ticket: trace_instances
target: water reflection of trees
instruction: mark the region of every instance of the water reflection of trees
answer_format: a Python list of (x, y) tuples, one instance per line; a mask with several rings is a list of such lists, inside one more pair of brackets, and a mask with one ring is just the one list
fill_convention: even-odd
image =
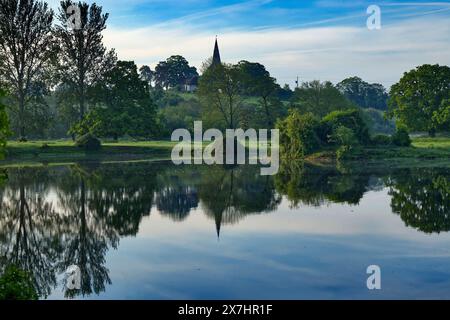
[(56, 286), (56, 263), (59, 259), (63, 250), (61, 239), (61, 217), (57, 215), (53, 203), (44, 197), (49, 190), (50, 173), (46, 170), (34, 169), (18, 169), (15, 173), (8, 176), (8, 187), (2, 190), (2, 195), (0, 221), (0, 255), (3, 259), (2, 269), (11, 263), (24, 270), (30, 271), (33, 277), (33, 281), (39, 295), (44, 297), (50, 294), (51, 290)]
[(302, 163), (282, 164), (279, 174), (275, 178), (275, 184), (278, 192), (283, 195), (289, 200), (291, 207), (297, 207), (301, 205), (321, 206), (328, 202), (353, 204), (357, 205), (369, 187), (370, 174), (366, 172), (354, 172), (331, 166), (314, 166)]
[(389, 176), (385, 183), (390, 187), (389, 193), (391, 197), (391, 206), (394, 213), (398, 214), (408, 227), (410, 226), (426, 233), (437, 233), (450, 231), (450, 186), (449, 177), (450, 173), (448, 169), (426, 168), (406, 169), (399, 170)]
[(258, 167), (244, 166), (228, 168), (221, 166), (211, 167), (203, 174), (199, 188), (199, 195), (201, 200), (204, 213), (215, 221), (218, 237), (222, 224), (234, 224), (247, 215), (268, 212), (275, 210), (281, 201), (281, 197), (276, 192), (273, 183), (273, 178), (268, 176), (261, 176)]
[(154, 205), (162, 215), (170, 217), (174, 221), (182, 221), (199, 205), (207, 217), (214, 221), (218, 234), (222, 225), (236, 223), (247, 216), (277, 210), (283, 195), (293, 208), (302, 205), (318, 206), (331, 202), (357, 204), (368, 190), (379, 190), (386, 185), (389, 189), (392, 209), (406, 224), (424, 232), (450, 231), (449, 208), (449, 171), (440, 169), (364, 170), (291, 164), (282, 168), (276, 177), (261, 176), (258, 168), (253, 166), (225, 167), (182, 166), (178, 167), (154, 163), (149, 164), (87, 165), (74, 165), (70, 167), (9, 169), (7, 174), (0, 175), (0, 261), (2, 269), (6, 264), (14, 264), (32, 274), (35, 285), (41, 297), (47, 296), (57, 284), (57, 275), (73, 264), (77, 264), (82, 272), (82, 288), (78, 291), (67, 292), (67, 296), (98, 294), (111, 282), (106, 264), (106, 253), (112, 248), (118, 248), (120, 237), (137, 235), (142, 218), (149, 216)]

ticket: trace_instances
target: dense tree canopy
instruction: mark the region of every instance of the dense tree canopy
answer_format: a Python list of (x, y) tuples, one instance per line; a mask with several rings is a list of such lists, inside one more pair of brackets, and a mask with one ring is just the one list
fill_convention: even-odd
[(388, 95), (385, 88), (380, 84), (370, 84), (364, 81), (358, 77), (352, 77), (345, 79), (336, 85), (340, 92), (344, 94), (349, 100), (358, 106), (362, 108), (371, 108), (381, 110), (387, 110), (387, 105)]
[(429, 132), (432, 136), (437, 131), (450, 130), (449, 104), (450, 94), (450, 69), (448, 66), (430, 65), (423, 65), (404, 74), (400, 81), (392, 86), (390, 93), (389, 110), (391, 116), (396, 118), (399, 122), (407, 127), (410, 131), (424, 131)]
[(292, 98), (293, 105), (303, 113), (310, 112), (319, 117), (322, 117), (331, 112), (337, 110), (345, 110), (354, 106), (330, 81), (322, 82), (315, 80), (315, 81), (303, 83), (300, 87), (296, 89)]
[(198, 75), (197, 71), (195, 67), (191, 67), (188, 62), (183, 56), (175, 55), (170, 57), (165, 61), (159, 62), (155, 69), (154, 78), (156, 85), (160, 86), (166, 89), (171, 88), (176, 88), (177, 86), (184, 85), (186, 81)]
[(118, 61), (117, 65), (105, 74), (104, 79), (96, 86), (93, 100), (97, 102), (96, 106), (76, 128), (78, 134), (83, 134), (87, 132), (91, 132), (103, 137), (112, 137), (117, 140), (120, 137), (126, 134), (136, 137), (142, 137), (149, 138), (155, 136), (159, 132), (156, 116), (156, 108), (150, 97), (147, 82), (140, 79), (137, 67), (134, 62), (126, 61)]

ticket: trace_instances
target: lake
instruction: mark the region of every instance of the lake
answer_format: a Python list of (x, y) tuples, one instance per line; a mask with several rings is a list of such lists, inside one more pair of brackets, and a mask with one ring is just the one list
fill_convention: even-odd
[[(346, 166), (283, 165), (279, 174), (273, 177), (260, 176), (259, 168), (254, 166), (176, 166), (167, 162), (134, 162), (128, 163), (86, 163), (5, 169), (0, 180), (0, 262), (2, 267), (12, 263), (29, 271), (42, 299), (63, 299), (67, 297), (83, 299), (363, 299), (450, 298), (450, 166), (425, 166), (421, 168), (400, 168), (359, 164)], [(65, 270), (72, 265), (78, 265), (82, 274), (80, 290), (64, 290), (63, 277)], [(368, 290), (366, 283), (370, 264), (381, 267), (381, 290)]]

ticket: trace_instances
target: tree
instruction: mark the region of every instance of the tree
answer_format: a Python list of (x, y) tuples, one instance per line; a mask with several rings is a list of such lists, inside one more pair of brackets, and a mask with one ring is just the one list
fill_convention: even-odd
[(385, 88), (381, 84), (373, 83), (375, 84), (370, 84), (364, 81), (358, 77), (351, 77), (346, 79), (345, 79), (336, 85), (336, 88), (348, 99), (355, 104), (362, 108), (372, 108), (380, 110), (387, 110), (387, 105), (388, 95)]
[(49, 80), (48, 72), (54, 52), (54, 43), (52, 33), (52, 25), (54, 14), (45, 2), (34, 0), (0, 0), (0, 73), (11, 91), (18, 112), (19, 130), (20, 139), (25, 141), (26, 115), (26, 109), (32, 99), (42, 92), (34, 89), (37, 83), (46, 84)]
[(146, 81), (150, 88), (154, 77), (154, 73), (149, 66), (145, 65), (139, 69), (139, 71), (141, 80)]
[(343, 111), (334, 111), (327, 115), (321, 120), (320, 125), (318, 132), (320, 139), (324, 142), (334, 143), (337, 142), (329, 139), (331, 138), (338, 128), (342, 126), (352, 130), (356, 138), (361, 145), (366, 145), (370, 143), (370, 139), (369, 130), (368, 126), (361, 110), (350, 109)]
[(448, 104), (444, 103), (450, 99), (450, 70), (449, 66), (429, 65), (425, 64), (404, 74), (400, 81), (392, 86), (390, 93), (389, 108), (389, 113), (390, 117), (395, 117), (399, 123), (404, 125), (411, 131), (426, 131), (432, 136), (438, 131), (448, 130), (450, 125), (450, 118), (445, 116), (448, 112)]
[(316, 80), (311, 82), (304, 82), (301, 87), (296, 89), (292, 99), (294, 107), (298, 108), (302, 112), (310, 112), (319, 117), (322, 117), (333, 111), (349, 109), (354, 107), (352, 103), (345, 98), (345, 97), (330, 81), (322, 82)]
[(203, 119), (208, 122), (213, 123), (218, 127), (230, 129), (236, 129), (240, 119), (240, 114), (242, 110), (242, 93), (243, 84), (242, 73), (239, 67), (235, 65), (226, 64), (222, 64), (210, 67), (202, 76), (199, 82), (198, 95), (201, 101), (203, 109)]
[[(83, 2), (76, 4), (69, 0), (61, 1), (61, 5), (58, 17), (60, 24), (55, 27), (55, 32), (60, 48), (58, 66), (59, 75), (62, 82), (73, 89), (77, 99), (79, 119), (82, 120), (87, 110), (87, 104), (89, 96), (89, 91), (101, 80), (104, 73), (112, 68), (117, 59), (114, 50), (107, 51), (103, 43), (102, 31), (105, 30), (108, 17), (108, 13), (102, 14), (102, 7), (95, 4), (89, 5)], [(72, 24), (69, 20), (71, 14), (69, 8), (74, 5), (78, 6), (80, 13), (80, 29), (72, 28)]]
[(166, 89), (170, 88), (174, 88), (178, 86), (182, 85), (189, 79), (198, 75), (197, 71), (195, 67), (190, 67), (188, 62), (183, 56), (175, 55), (170, 57), (165, 61), (159, 62), (155, 69), (155, 80), (156, 84)]
[(3, 101), (5, 95), (4, 91), (0, 88), (0, 158), (3, 158), (7, 141), (7, 139), (10, 133), (9, 130), (9, 123), (5, 105), (2, 103), (2, 99)]
[(264, 66), (258, 63), (253, 63), (246, 61), (242, 61), (238, 63), (238, 68), (241, 69), (243, 81), (244, 93), (250, 96), (255, 96), (259, 98), (265, 118), (265, 124), (267, 129), (273, 129), (276, 119), (281, 115), (282, 105), (277, 96), (277, 90), (281, 88), (276, 82), (275, 78), (271, 77), (269, 72), (265, 68)]
[(392, 212), (399, 215), (406, 225), (413, 228), (428, 234), (446, 232), (450, 231), (450, 217), (448, 213), (450, 209), (450, 197), (447, 196), (450, 192), (450, 184), (448, 178), (446, 169), (432, 168), (407, 168), (399, 171), (388, 180), (389, 194), (391, 198), (391, 204)]
[(108, 137), (112, 137), (116, 140), (121, 136), (126, 134), (137, 137), (151, 137), (157, 135), (159, 131), (156, 116), (156, 108), (151, 100), (147, 82), (141, 80), (134, 62), (130, 61), (118, 61), (116, 66), (104, 75), (104, 80), (98, 84), (93, 95), (93, 99), (97, 102), (97, 106), (91, 110), (81, 122), (75, 127), (77, 134), (83, 134), (91, 132), (99, 136)]

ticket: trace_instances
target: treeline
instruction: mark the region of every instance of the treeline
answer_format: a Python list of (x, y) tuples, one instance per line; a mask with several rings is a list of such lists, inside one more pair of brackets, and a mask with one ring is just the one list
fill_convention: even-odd
[[(360, 110), (370, 134), (381, 133), (392, 134), (395, 130), (395, 122), (409, 131), (427, 131), (432, 135), (440, 131), (448, 131), (450, 116), (449, 70), (447, 66), (425, 65), (407, 73), (389, 92), (380, 84), (370, 84), (357, 77), (348, 78), (335, 85), (327, 81), (304, 82), (293, 90), (287, 85), (281, 87), (261, 63), (245, 61), (234, 64), (213, 64), (211, 59), (206, 60), (199, 73), (183, 56), (175, 55), (158, 63), (154, 71), (148, 66), (139, 67), (132, 61), (118, 61), (115, 51), (105, 48), (102, 35), (107, 25), (108, 16), (99, 5), (63, 0), (56, 14), (45, 2), (37, 0), (0, 0), (0, 86), (0, 142), (3, 146), (8, 138), (21, 140), (41, 138), (58, 138), (90, 136), (117, 140), (122, 137), (137, 139), (154, 139), (169, 138), (172, 131), (179, 128), (192, 128), (194, 120), (202, 120), (211, 128), (273, 128), (296, 109), (301, 115), (311, 114), (319, 120), (334, 111)], [(80, 23), (75, 29), (72, 15), (74, 4), (80, 11)]]

